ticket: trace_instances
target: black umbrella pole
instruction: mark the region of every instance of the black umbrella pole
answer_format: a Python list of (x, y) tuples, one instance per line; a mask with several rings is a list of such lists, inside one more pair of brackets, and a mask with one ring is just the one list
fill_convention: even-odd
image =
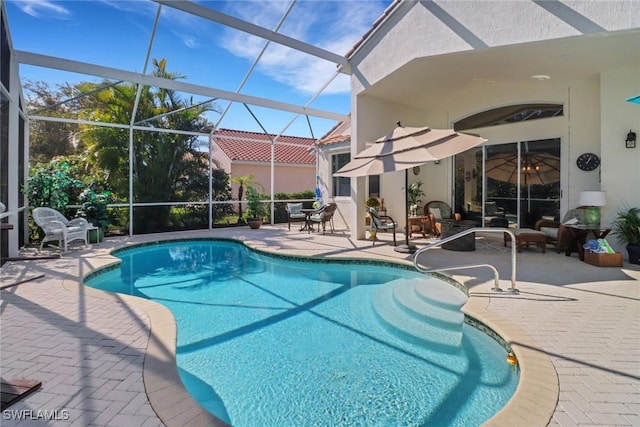
[(417, 246), (414, 245), (409, 242), (409, 227), (408, 196), (408, 169), (405, 169), (405, 244), (397, 246), (393, 249), (397, 252), (404, 253), (413, 253), (417, 250)]

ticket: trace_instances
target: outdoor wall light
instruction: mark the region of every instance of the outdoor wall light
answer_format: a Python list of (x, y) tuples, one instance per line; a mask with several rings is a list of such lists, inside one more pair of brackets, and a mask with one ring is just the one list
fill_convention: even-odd
[(628, 133), (625, 141), (626, 145), (626, 148), (635, 148), (636, 144), (636, 133), (631, 130)]

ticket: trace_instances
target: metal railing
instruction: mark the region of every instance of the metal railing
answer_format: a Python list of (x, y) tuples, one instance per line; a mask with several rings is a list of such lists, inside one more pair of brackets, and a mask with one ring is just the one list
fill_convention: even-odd
[(511, 285), (510, 292), (519, 292), (516, 288), (516, 238), (514, 233), (508, 229), (504, 228), (488, 228), (478, 227), (465, 230), (451, 236), (447, 237), (420, 249), (414, 254), (413, 263), (415, 268), (419, 271), (423, 273), (437, 272), (484, 267), (491, 269), (494, 273), (494, 286), (491, 290), (498, 291), (502, 291), (499, 285), (499, 275), (498, 271), (493, 265), (487, 264), (479, 264), (450, 267), (446, 267), (433, 269), (426, 269), (420, 266), (418, 262), (418, 256), (431, 249), (473, 233), (478, 232), (509, 233), (511, 240)]

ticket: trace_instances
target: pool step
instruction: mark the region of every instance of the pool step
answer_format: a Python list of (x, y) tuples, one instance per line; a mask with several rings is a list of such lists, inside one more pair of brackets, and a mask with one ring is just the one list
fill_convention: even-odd
[(417, 296), (421, 299), (431, 304), (447, 309), (454, 310), (458, 310), (467, 302), (468, 298), (463, 292), (455, 290), (452, 292), (452, 286), (437, 279), (433, 279), (426, 281), (421, 281), (415, 284), (413, 288)]
[(430, 319), (425, 314), (419, 318), (409, 312), (408, 308), (399, 303), (394, 296), (394, 288), (399, 287), (407, 287), (412, 288), (416, 285), (409, 280), (399, 279), (388, 283), (379, 287), (374, 293), (372, 299), (374, 310), (386, 328), (396, 335), (414, 344), (425, 345), (431, 348), (435, 347), (442, 351), (450, 352), (458, 350), (462, 339), (462, 326), (463, 320), (461, 316), (458, 326), (454, 328), (452, 317), (447, 319), (451, 322), (445, 322), (446, 327), (442, 327), (442, 321)]
[[(446, 329), (458, 330), (464, 319), (464, 314), (459, 310), (459, 306), (453, 306), (450, 308), (445, 308), (440, 304), (433, 300), (419, 297), (416, 290), (416, 284), (411, 282), (397, 283), (393, 286), (393, 297), (399, 306), (412, 316), (429, 324)], [(433, 286), (438, 287), (435, 283)]]

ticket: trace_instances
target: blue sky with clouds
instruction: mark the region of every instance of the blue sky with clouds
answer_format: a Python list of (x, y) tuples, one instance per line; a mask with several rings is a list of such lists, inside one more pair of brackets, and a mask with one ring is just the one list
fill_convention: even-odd
[[(14, 49), (43, 54), (137, 72), (143, 72), (158, 4), (147, 0), (110, 1), (102, 0), (8, 0), (6, 6)], [(265, 44), (265, 40), (163, 5), (155, 39), (150, 54), (151, 58), (166, 58), (168, 70), (184, 75), (187, 82), (235, 92)], [(337, 1), (304, 0), (296, 2), (278, 32), (343, 55), (361, 38), (390, 3), (390, 1)], [(336, 71), (334, 64), (271, 42), (263, 55), (257, 67), (242, 89), (241, 93), (304, 106)], [(290, 5), (289, 1), (248, 0), (244, 1), (202, 1), (196, 3), (274, 31)], [(349, 77), (340, 74), (309, 107), (346, 114), (350, 112)], [(22, 65), (20, 71), (22, 79), (49, 81), (54, 84), (101, 80), (93, 77)], [(242, 105), (233, 104), (219, 127), (261, 132), (260, 127)], [(250, 107), (269, 133), (279, 133), (293, 118), (294, 114), (254, 107)], [(311, 136), (305, 117), (299, 117), (285, 133), (290, 135)], [(311, 117), (314, 136), (319, 137), (333, 126), (335, 121)], [(209, 119), (216, 123), (220, 116), (212, 113)], [(227, 100), (216, 103), (223, 110), (227, 105)], [(205, 99), (195, 95), (195, 103)]]

